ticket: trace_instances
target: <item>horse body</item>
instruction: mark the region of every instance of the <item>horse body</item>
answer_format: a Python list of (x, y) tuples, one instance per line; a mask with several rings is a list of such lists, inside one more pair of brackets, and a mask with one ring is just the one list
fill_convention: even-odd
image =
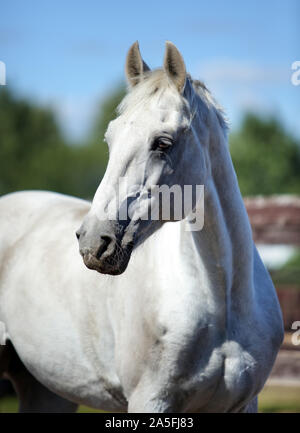
[[(209, 281), (198, 276), (203, 264), (195, 255), (195, 245), (190, 232), (185, 232), (182, 222), (169, 223), (162, 227), (158, 234), (148, 239), (134, 252), (126, 273), (117, 277), (101, 276), (84, 268), (77, 251), (74, 231), (89, 208), (89, 203), (63, 196), (40, 192), (25, 192), (5, 196), (0, 201), (1, 226), (5, 234), (1, 260), (0, 320), (7, 325), (9, 337), (27, 369), (45, 386), (63, 397), (78, 403), (108, 410), (125, 410), (128, 402), (142, 410), (150, 410), (147, 406), (141, 407), (154, 391), (162, 402), (150, 409), (160, 411), (165, 409), (163, 392), (170, 394), (165, 402), (175, 410), (224, 411), (243, 408), (262, 386), (272, 364), (274, 356), (274, 344), (281, 335), (270, 336), (268, 315), (277, 305), (270, 303), (270, 292), (273, 288), (267, 279), (256, 287), (255, 305), (247, 304), (245, 314), (240, 307), (245, 301), (237, 287), (236, 307), (227, 312), (225, 295), (221, 306), (219, 294), (211, 292)], [(255, 252), (257, 272), (265, 272)], [(230, 313), (230, 327), (226, 326), (227, 314)], [(262, 366), (266, 366), (266, 372), (261, 376)], [(8, 219), (6, 209), (13, 213)], [(148, 393), (142, 399), (140, 392)], [(185, 253), (182, 255), (182, 241)]]
[[(159, 117), (156, 121), (169, 131), (171, 124), (186, 131), (186, 142), (181, 141), (180, 156), (171, 153), (162, 160), (151, 161), (139, 147), (120, 150), (117, 141), (126, 140), (126, 129), (131, 135), (134, 123), (151, 123), (146, 114), (140, 119), (127, 112), (110, 128), (109, 139), (115, 142), (106, 174), (91, 205), (84, 201), (48, 192), (24, 192), (8, 195), (0, 199), (1, 248), (0, 253), (0, 320), (6, 324), (9, 338), (27, 370), (48, 389), (68, 400), (107, 410), (151, 412), (233, 412), (255, 410), (255, 399), (269, 375), (283, 336), (281, 314), (274, 287), (253, 244), (250, 227), (226, 144), (226, 138), (218, 111), (212, 106), (206, 110), (206, 129), (195, 117), (188, 123), (178, 95), (172, 86), (159, 95)], [(148, 203), (147, 189), (150, 181), (182, 184), (204, 182), (205, 223), (202, 230), (192, 231), (189, 215), (176, 222), (141, 222), (141, 218), (115, 223), (98, 219), (97, 210), (107, 208), (113, 199), (107, 192), (107, 185), (125, 173), (130, 179), (139, 174), (139, 197)], [(185, 98), (191, 102), (195, 89), (189, 80), (183, 79), (184, 69), (180, 58), (174, 58), (174, 46), (170, 46), (164, 64), (179, 65), (174, 83), (178, 91), (185, 82)], [(138, 90), (138, 68), (147, 69), (135, 47), (129, 60), (129, 77)], [(79, 258), (74, 233), (83, 220), (83, 225), (78, 233), (80, 250), (86, 266), (108, 275), (100, 275), (87, 269)], [(175, 114), (165, 115), (171, 101), (179, 104)], [(158, 79), (154, 76), (152, 97), (156, 93)], [(199, 205), (195, 202), (189, 212), (200, 211)], [(141, 140), (140, 130), (136, 127), (136, 136)], [(176, 173), (175, 162), (181, 168)]]
[[(101, 278), (86, 269), (80, 259), (74, 233), (83, 216), (89, 210), (89, 203), (80, 200), (46, 192), (26, 192), (12, 194), (1, 198), (1, 227), (9, 241), (2, 253), (0, 318), (7, 326), (10, 338), (23, 362), (30, 372), (43, 384), (67, 398), (93, 406), (113, 410), (121, 404), (115, 402), (110, 393), (116, 387), (116, 397), (120, 386), (112, 366), (113, 352), (113, 336), (106, 306), (107, 277)], [(28, 255), (24, 258), (24, 251), (29, 251)], [(23, 267), (26, 258), (26, 273)], [(57, 245), (57, 235), (61, 239)], [(56, 246), (53, 251), (53, 242)], [(10, 215), (6, 212), (7, 207)]]

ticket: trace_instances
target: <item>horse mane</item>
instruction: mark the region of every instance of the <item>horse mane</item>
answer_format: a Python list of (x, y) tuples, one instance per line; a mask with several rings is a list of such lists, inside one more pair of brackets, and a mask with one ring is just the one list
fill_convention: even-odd
[(195, 92), (200, 98), (200, 100), (206, 104), (208, 108), (214, 111), (222, 128), (226, 133), (229, 128), (229, 123), (227, 117), (223, 108), (215, 99), (204, 83), (202, 81), (193, 79), (188, 73), (188, 78)]
[[(182, 104), (183, 99), (193, 117), (196, 110), (206, 117), (207, 113), (205, 110), (213, 110), (224, 132), (227, 132), (228, 126), (228, 122), (223, 108), (219, 105), (205, 85), (202, 81), (193, 79), (190, 74), (187, 74), (186, 86), (182, 97), (178, 92), (173, 84), (163, 69), (158, 69), (146, 72), (143, 78), (138, 84), (133, 87), (129, 87), (127, 93), (117, 108), (117, 112), (119, 115), (123, 114), (140, 105), (148, 104), (151, 99), (160, 98), (167, 89), (171, 90), (175, 99), (175, 104)], [(190, 92), (191, 88), (193, 88), (194, 92)], [(199, 98), (194, 98), (196, 94)]]

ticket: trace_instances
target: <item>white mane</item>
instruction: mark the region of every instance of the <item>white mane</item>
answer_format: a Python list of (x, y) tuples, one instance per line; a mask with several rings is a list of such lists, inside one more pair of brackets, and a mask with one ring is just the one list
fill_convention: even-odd
[(216, 114), (222, 129), (226, 132), (228, 128), (228, 123), (223, 109), (213, 97), (202, 81), (194, 80), (188, 75), (184, 92), (182, 97), (178, 92), (175, 87), (166, 74), (162, 69), (158, 69), (145, 73), (143, 80), (135, 86), (128, 89), (128, 92), (117, 108), (117, 113), (120, 115), (127, 113), (144, 105), (149, 104), (150, 100), (159, 100), (166, 91), (169, 91), (174, 99), (175, 106), (181, 105), (190, 112), (192, 118), (194, 114), (197, 110), (205, 120), (209, 110), (213, 110)]

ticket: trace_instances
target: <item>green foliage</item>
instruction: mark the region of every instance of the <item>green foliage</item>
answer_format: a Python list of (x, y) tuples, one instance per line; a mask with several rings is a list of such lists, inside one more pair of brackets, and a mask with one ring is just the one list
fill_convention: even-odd
[[(82, 173), (82, 176), (89, 176), (89, 181), (88, 190), (90, 195), (93, 195), (99, 183), (105, 172), (109, 154), (107, 145), (104, 140), (104, 135), (110, 121), (116, 117), (116, 109), (123, 98), (125, 94), (125, 89), (123, 86), (119, 86), (113, 93), (107, 96), (107, 97), (100, 106), (93, 125), (92, 130), (88, 139), (88, 144), (83, 149), (83, 153), (87, 153), (90, 155), (89, 162), (89, 167), (87, 170), (86, 174)], [(82, 170), (86, 170), (85, 165)]]
[[(92, 129), (86, 141), (79, 146), (75, 146), (68, 142), (61, 132), (53, 111), (44, 107), (40, 107), (28, 100), (19, 99), (6, 87), (0, 87), (0, 195), (13, 191), (24, 189), (46, 189), (87, 198), (92, 197), (104, 173), (108, 158), (108, 149), (103, 139), (108, 123), (116, 114), (115, 110), (125, 94), (124, 86), (119, 86), (114, 93), (110, 94), (100, 106)], [(299, 143), (287, 133), (278, 121), (274, 119), (264, 120), (249, 113), (245, 118), (240, 130), (231, 134), (230, 139), (232, 159), (237, 173), (240, 186), (243, 195), (283, 193), (300, 193), (300, 160)]]
[(108, 156), (107, 146), (103, 141), (103, 136), (109, 120), (113, 117), (116, 106), (120, 101), (124, 93), (123, 88), (105, 100), (97, 117), (91, 138), (80, 146), (73, 146), (67, 142), (60, 130), (54, 114), (50, 109), (39, 107), (29, 101), (18, 99), (6, 88), (1, 88), (0, 95), (0, 195), (18, 190), (31, 189), (45, 189), (88, 198), (92, 197), (104, 173)]
[(297, 249), (290, 259), (282, 266), (279, 269), (273, 270), (270, 272), (273, 282), (278, 285), (292, 285), (296, 289), (300, 290), (300, 249)]
[(92, 141), (101, 139), (103, 142), (105, 132), (110, 121), (116, 117), (116, 109), (119, 104), (125, 95), (126, 91), (124, 86), (120, 85), (113, 93), (108, 95), (99, 108), (94, 125), (92, 129), (91, 137)]
[(296, 269), (300, 269), (300, 249), (297, 249), (297, 250), (289, 260), (283, 265), (282, 269), (292, 270)]
[(1, 90), (0, 100), (0, 194), (20, 189), (41, 188), (45, 188), (50, 184), (57, 185), (62, 170), (61, 161), (66, 151), (62, 137), (57, 127), (55, 119), (52, 112), (47, 109), (37, 107), (27, 101), (21, 100), (17, 101), (7, 89)]
[(253, 114), (249, 114), (245, 116), (242, 126), (239, 131), (230, 135), (230, 147), (233, 163), (236, 170), (241, 191), (244, 196), (255, 195), (260, 194), (264, 195), (288, 193), (300, 193), (300, 143), (298, 142), (286, 132), (278, 120), (274, 119), (263, 119), (259, 118)]

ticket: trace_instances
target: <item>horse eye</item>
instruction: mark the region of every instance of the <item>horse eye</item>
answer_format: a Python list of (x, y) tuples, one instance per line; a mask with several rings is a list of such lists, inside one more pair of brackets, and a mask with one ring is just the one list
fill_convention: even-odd
[(173, 142), (170, 138), (164, 137), (159, 137), (155, 139), (152, 146), (152, 150), (165, 150), (169, 148), (173, 143)]

